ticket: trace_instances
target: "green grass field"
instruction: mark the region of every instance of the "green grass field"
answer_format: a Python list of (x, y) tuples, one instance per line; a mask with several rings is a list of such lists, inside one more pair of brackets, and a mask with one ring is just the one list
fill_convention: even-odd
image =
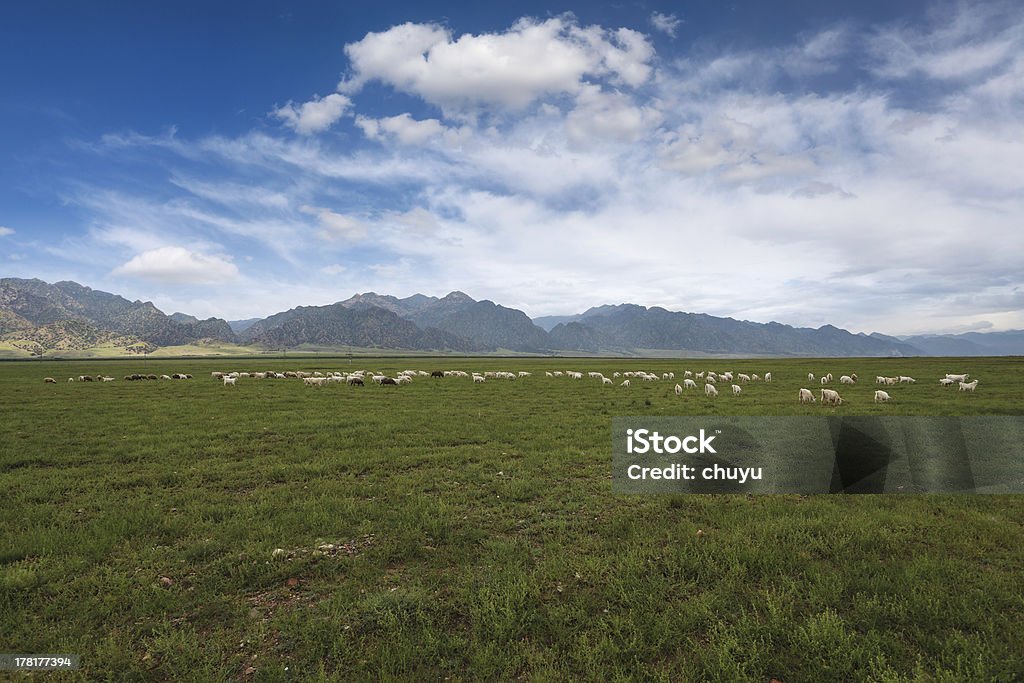
[[(84, 668), (74, 673), (35, 675), (39, 680), (182, 681), (452, 680), (879, 681), (1013, 681), (1024, 675), (1024, 496), (624, 496), (611, 494), (610, 424), (612, 416), (697, 414), (778, 415), (826, 414), (991, 415), (1024, 413), (1024, 359), (634, 360), (629, 359), (423, 358), (182, 359), (0, 362), (0, 652), (81, 654)], [(534, 376), (516, 381), (421, 378), (406, 387), (304, 387), (299, 380), (241, 380), (224, 388), (209, 372), (265, 370), (528, 370)], [(774, 383), (749, 385), (742, 396), (673, 395), (675, 381), (635, 382), (630, 389), (542, 376), (553, 369), (674, 371), (711, 369), (774, 374)], [(846, 402), (837, 409), (796, 404), (807, 373), (859, 374), (860, 385), (839, 388)], [(893, 403), (873, 404), (874, 376), (912, 374), (919, 383), (888, 388)], [(945, 372), (968, 372), (981, 381), (974, 395), (937, 386)], [(123, 374), (194, 373), (192, 381), (124, 382)], [(69, 376), (101, 373), (119, 378), (111, 383), (66, 383)]]

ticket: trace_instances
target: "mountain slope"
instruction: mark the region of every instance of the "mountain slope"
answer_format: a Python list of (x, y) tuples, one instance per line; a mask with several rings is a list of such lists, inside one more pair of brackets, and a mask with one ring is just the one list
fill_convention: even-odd
[[(595, 343), (603, 350), (659, 349), (719, 353), (739, 353), (772, 355), (877, 356), (917, 355), (919, 351), (909, 344), (882, 340), (864, 335), (856, 335), (828, 324), (818, 329), (792, 327), (773, 322), (764, 324), (699, 314), (668, 311), (659, 307), (648, 308), (631, 304), (592, 309), (580, 317), (580, 322), (561, 323), (551, 330), (551, 338), (575, 345), (564, 347), (573, 350), (592, 350)], [(569, 325), (579, 325), (582, 329), (571, 329)]]
[(301, 344), (331, 345), (418, 350), (443, 350), (472, 351), (479, 350), (477, 345), (439, 330), (424, 329), (388, 310), (372, 306), (353, 308), (339, 303), (327, 306), (300, 307), (276, 314), (256, 323), (243, 332), (243, 339), (249, 342), (272, 346), (297, 346)]
[(232, 342), (237, 339), (225, 321), (214, 318), (200, 321), (189, 316), (193, 321), (180, 322), (164, 314), (150, 302), (130, 301), (120, 296), (82, 286), (76, 282), (63, 281), (51, 285), (40, 280), (0, 279), (0, 310), (4, 311), (9, 325), (11, 314), (36, 326), (71, 320), (86, 323), (96, 328), (161, 346), (184, 344), (206, 338)]

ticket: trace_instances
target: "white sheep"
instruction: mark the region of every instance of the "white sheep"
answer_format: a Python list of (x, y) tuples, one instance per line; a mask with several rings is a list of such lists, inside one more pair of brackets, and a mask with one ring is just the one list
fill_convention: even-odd
[(889, 401), (891, 397), (886, 391), (880, 390), (876, 390), (874, 393), (874, 400), (876, 403), (881, 402), (885, 402)]
[(751, 377), (750, 376), (746, 374), (740, 373), (737, 377), (741, 382), (746, 383), (751, 381)]
[(733, 396), (734, 395), (738, 395), (742, 393), (742, 388), (738, 385), (733, 384), (732, 386), (731, 384)]
[(610, 386), (614, 384), (613, 383), (612, 379), (605, 377), (603, 378), (602, 379), (602, 385), (606, 385)]
[(978, 378), (970, 382), (959, 381), (959, 391), (969, 391), (973, 392), (978, 384)]
[(967, 382), (970, 374), (946, 374), (946, 378), (951, 380), (963, 382)]
[(842, 399), (836, 391), (829, 389), (821, 389), (821, 402), (824, 404), (830, 404), (838, 406), (842, 403)]
[(945, 386), (949, 386), (955, 383), (957, 381), (949, 378), (944, 378), (939, 380), (940, 385)]
[(620, 385), (620, 386), (628, 388), (630, 385), (630, 381), (629, 379), (625, 379)]
[(697, 387), (696, 382), (691, 379), (685, 379), (683, 384), (684, 388), (689, 389), (696, 389)]
[(227, 376), (222, 376), (223, 386), (231, 385), (235, 387), (238, 378)]
[(828, 384), (829, 380), (827, 376), (824, 376), (820, 378), (820, 384), (823, 386), (827, 384)]
[(705, 384), (705, 392), (706, 396), (710, 397), (714, 396), (718, 396), (718, 392), (716, 388), (713, 384)]
[(764, 376), (764, 382), (769, 383), (773, 382), (772, 381), (772, 374), (771, 372), (767, 372)]
[(799, 403), (812, 402), (817, 402), (813, 394), (810, 390), (805, 388), (801, 388), (798, 395)]
[(885, 384), (886, 382), (886, 377), (882, 376), (876, 376), (875, 381), (876, 384)]
[(473, 375), (473, 383), (484, 383), (486, 380), (486, 378), (480, 375)]
[(809, 372), (807, 375), (807, 378), (809, 382), (811, 382), (815, 381), (815, 376), (814, 374)]
[(688, 370), (684, 372), (684, 378), (688, 378), (693, 377), (693, 372)]
[(677, 384), (676, 384), (674, 388), (675, 394), (677, 396), (681, 396), (683, 392), (683, 389), (681, 385)]
[(916, 383), (916, 381), (913, 377), (907, 376), (899, 376), (898, 380), (900, 384), (901, 383)]
[(855, 384), (856, 380), (850, 376), (844, 375), (840, 377), (840, 383), (845, 384), (851, 384), (849, 385)]

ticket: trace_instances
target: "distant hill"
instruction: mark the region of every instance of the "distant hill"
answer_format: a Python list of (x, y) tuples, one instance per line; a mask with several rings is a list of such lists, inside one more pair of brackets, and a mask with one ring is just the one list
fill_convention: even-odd
[(254, 324), (262, 320), (262, 318), (251, 318), (247, 319), (227, 321), (230, 328), (237, 335), (239, 335)]
[(430, 297), (419, 294), (403, 299), (371, 293), (357, 294), (340, 304), (357, 311), (375, 307), (386, 309), (414, 323), (422, 328), (434, 328), (468, 341), (477, 348), (488, 350), (504, 349), (527, 352), (538, 352), (552, 348), (548, 336), (522, 311), (501, 306), (487, 300), (477, 301), (461, 291), (454, 291), (442, 298)]
[(430, 328), (424, 329), (390, 311), (374, 306), (351, 308), (340, 303), (327, 306), (299, 307), (271, 316), (252, 325), (241, 334), (245, 341), (269, 346), (293, 347), (303, 344), (354, 346), (391, 349), (477, 351), (481, 349), (473, 343), (442, 331)]
[[(165, 315), (150, 302), (134, 301), (67, 281), (51, 284), (35, 279), (0, 278), (0, 323), (7, 333), (17, 331), (22, 337), (49, 340), (43, 346), (47, 349), (65, 349), (88, 348), (80, 345), (111, 335), (134, 344), (143, 341), (156, 346), (180, 345), (203, 339), (212, 339), (234, 342), (237, 338), (225, 321), (215, 318), (204, 320), (179, 314), (178, 319)], [(94, 331), (86, 334), (83, 327), (57, 327), (38, 332), (39, 327), (66, 321), (73, 321), (85, 324)], [(66, 339), (59, 339), (62, 329), (69, 334)]]
[(1020, 330), (985, 333), (973, 332), (954, 335), (919, 335), (903, 338), (904, 342), (922, 350), (924, 355), (948, 356), (983, 356), (1006, 355), (1024, 355), (1024, 331)]
[(454, 291), (443, 297), (416, 294), (403, 298), (368, 291), (327, 306), (301, 306), (264, 318), (228, 321), (218, 318), (201, 319), (179, 311), (167, 316), (150, 302), (136, 301), (67, 281), (51, 284), (35, 279), (0, 278), (0, 341), (8, 347), (32, 354), (107, 346), (121, 347), (131, 352), (152, 351), (159, 347), (225, 342), (289, 348), (307, 345), (472, 353), (505, 350), (529, 353), (650, 355), (659, 351), (683, 354), (805, 356), (1024, 355), (1024, 331), (895, 337), (879, 333), (857, 335), (831, 325), (814, 328), (799, 328), (774, 322), (763, 323), (629, 304), (595, 306), (579, 314), (531, 319), (522, 311)]
[(822, 356), (886, 356), (919, 355), (919, 351), (911, 345), (900, 341), (887, 341), (860, 334), (856, 335), (830, 325), (814, 329), (793, 327), (774, 322), (765, 324), (692, 313), (674, 312), (658, 307), (648, 308), (632, 304), (593, 308), (580, 315), (576, 321), (556, 325), (550, 332), (551, 337), (567, 348), (584, 351), (598, 350), (624, 352), (635, 349), (683, 350), (717, 354), (787, 355)]

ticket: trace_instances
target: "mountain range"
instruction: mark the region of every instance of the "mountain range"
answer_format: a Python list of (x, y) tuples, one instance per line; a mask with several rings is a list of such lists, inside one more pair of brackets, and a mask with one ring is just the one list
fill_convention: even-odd
[(217, 318), (201, 319), (181, 312), (166, 315), (150, 302), (134, 301), (67, 281), (50, 284), (37, 279), (0, 278), (0, 345), (37, 355), (55, 351), (71, 351), (105, 345), (142, 353), (159, 347), (189, 344), (242, 344), (264, 349), (286, 349), (308, 345), (318, 347), (344, 347), (473, 353), (508, 351), (530, 353), (636, 355), (680, 354), (685, 355), (841, 356), (1010, 355), (1024, 354), (1024, 331), (897, 337), (880, 334), (854, 334), (831, 325), (814, 328), (799, 328), (774, 322), (760, 323), (630, 304), (598, 306), (573, 316), (549, 316), (531, 320), (524, 312), (455, 291), (441, 298), (417, 294), (404, 298), (368, 292), (326, 306), (300, 306), (264, 318), (228, 321)]

